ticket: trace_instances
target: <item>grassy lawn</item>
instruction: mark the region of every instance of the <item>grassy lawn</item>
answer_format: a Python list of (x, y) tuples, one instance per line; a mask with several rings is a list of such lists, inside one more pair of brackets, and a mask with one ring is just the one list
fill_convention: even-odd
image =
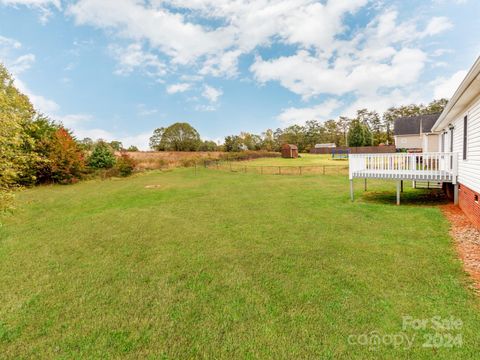
[[(356, 203), (349, 202), (347, 177), (343, 176), (282, 176), (233, 173), (201, 168), (196, 175), (192, 169), (148, 173), (121, 180), (92, 181), (70, 186), (39, 187), (20, 193), (18, 208), (14, 214), (4, 217), (0, 233), (0, 352), (2, 358), (146, 358), (159, 359), (223, 358), (300, 359), (404, 358), (476, 359), (480, 350), (480, 300), (468, 289), (469, 281), (461, 268), (448, 233), (448, 225), (436, 206), (393, 206), (394, 184), (373, 182), (370, 187), (379, 193), (362, 198), (359, 185)], [(444, 334), (461, 335), (463, 345), (459, 347), (424, 348), (425, 336), (436, 333), (429, 324), (425, 330), (402, 329), (402, 316), (424, 319), (455, 317), (463, 322), (461, 329), (439, 332)], [(403, 334), (412, 339), (412, 347), (383, 342), (377, 346), (358, 345), (359, 334)], [(305, 156), (295, 162), (317, 162), (316, 156)], [(404, 197), (412, 199), (416, 192), (409, 189)]]
[(263, 158), (247, 161), (248, 165), (269, 166), (324, 166), (322, 165), (331, 166), (337, 166), (348, 167), (348, 160), (341, 159), (333, 160), (330, 155), (325, 155), (305, 154), (301, 153), (299, 158), (295, 159), (275, 158)]

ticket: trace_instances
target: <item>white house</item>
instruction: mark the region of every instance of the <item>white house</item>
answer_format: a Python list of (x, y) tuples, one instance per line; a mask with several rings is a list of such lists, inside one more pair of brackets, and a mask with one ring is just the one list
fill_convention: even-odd
[(480, 190), (480, 57), (479, 57), (448, 103), (441, 115), (431, 130), (441, 133), (439, 146), (437, 152), (452, 152), (458, 154), (459, 206), (480, 229), (480, 206), (479, 202)]
[(395, 180), (397, 184), (397, 204), (400, 204), (400, 194), (404, 180), (442, 182), (446, 190), (453, 193), (455, 203), (459, 205), (475, 225), (480, 229), (480, 206), (479, 202), (480, 192), (480, 57), (479, 57), (432, 127), (431, 132), (439, 134), (438, 146), (431, 152), (408, 154), (404, 153), (390, 154), (354, 154), (349, 157), (349, 173), (352, 201), (353, 199), (353, 179), (358, 178), (365, 179), (365, 185), (367, 178), (377, 178)]
[(394, 123), (394, 140), (397, 149), (404, 149), (413, 152), (432, 152), (437, 151), (438, 148), (439, 134), (432, 131), (432, 127), (436, 122), (440, 115), (440, 113), (435, 114), (423, 115), (416, 116), (397, 118)]

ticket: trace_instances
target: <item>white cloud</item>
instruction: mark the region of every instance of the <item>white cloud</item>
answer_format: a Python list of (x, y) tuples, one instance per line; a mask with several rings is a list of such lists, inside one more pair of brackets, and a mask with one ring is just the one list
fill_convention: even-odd
[(20, 74), (27, 70), (31, 68), (31, 67), (35, 61), (35, 55), (31, 54), (26, 54), (20, 56), (13, 61), (9, 64), (9, 69), (12, 73), (16, 74)]
[(138, 104), (137, 107), (137, 115), (144, 117), (147, 116), (153, 115), (158, 113), (158, 109), (153, 108), (149, 108), (144, 104)]
[(303, 124), (309, 120), (316, 120), (321, 121), (326, 119), (332, 116), (333, 111), (337, 109), (341, 104), (337, 99), (331, 99), (312, 107), (300, 108), (291, 107), (286, 109), (282, 110), (281, 114), (279, 114), (277, 118), (282, 124), (286, 126), (296, 124)]
[(192, 85), (189, 83), (178, 83), (176, 84), (172, 84), (168, 86), (166, 90), (168, 94), (172, 94), (181, 93), (187, 91), (191, 88)]
[(35, 61), (35, 55), (30, 53), (26, 54), (18, 54), (22, 49), (22, 44), (18, 41), (14, 39), (8, 38), (0, 35), (0, 62), (4, 63), (10, 72), (16, 77), (20, 74), (27, 70), (32, 66)]
[(57, 115), (55, 116), (55, 120), (61, 122), (65, 127), (69, 128), (73, 128), (77, 127), (83, 123), (91, 121), (93, 118), (91, 115), (87, 114), (69, 114), (61, 116)]
[(431, 36), (439, 34), (452, 28), (453, 26), (452, 22), (447, 18), (445, 17), (435, 17), (431, 19), (426, 28), (422, 34), (424, 36)]
[(6, 47), (15, 49), (19, 49), (23, 46), (22, 45), (19, 41), (9, 38), (2, 36), (0, 36), (0, 45), (2, 48)]
[(200, 105), (196, 105), (195, 108), (196, 111), (205, 112), (213, 112), (217, 110), (217, 106), (216, 105), (212, 105), (198, 104)]
[(221, 95), (222, 97), (223, 92), (221, 89), (217, 89), (211, 86), (207, 85), (205, 85), (202, 94), (202, 96), (212, 103), (216, 103), (218, 100)]
[(453, 96), (454, 93), (457, 89), (467, 74), (467, 70), (462, 70), (453, 74), (451, 77), (447, 78), (442, 77), (431, 83), (434, 87), (434, 95), (435, 99), (446, 98), (448, 99)]
[(61, 9), (61, 0), (0, 0), (0, 4), (12, 6), (24, 6), (38, 9), (40, 12), (40, 21), (45, 24), (52, 15), (52, 8), (59, 10)]
[(144, 73), (149, 76), (156, 77), (158, 78), (166, 74), (166, 67), (164, 63), (160, 61), (156, 55), (143, 51), (142, 45), (138, 43), (134, 43), (124, 48), (119, 46), (111, 46), (110, 50), (113, 55), (118, 61), (119, 65), (115, 72), (119, 75), (128, 75), (138, 68)]

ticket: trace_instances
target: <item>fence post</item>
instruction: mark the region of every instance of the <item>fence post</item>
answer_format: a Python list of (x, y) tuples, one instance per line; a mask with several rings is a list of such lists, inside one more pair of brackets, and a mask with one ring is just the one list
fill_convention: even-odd
[(325, 175), (325, 164), (323, 167), (323, 175)]
[(302, 175), (302, 168), (303, 167), (299, 166), (299, 174)]
[(279, 165), (278, 169), (279, 171), (279, 175), (281, 175), (281, 168)]

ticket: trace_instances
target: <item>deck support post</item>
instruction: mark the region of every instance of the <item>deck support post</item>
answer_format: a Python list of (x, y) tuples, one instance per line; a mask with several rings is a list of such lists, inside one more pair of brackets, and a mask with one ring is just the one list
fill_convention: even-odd
[(459, 203), (459, 192), (458, 183), (456, 184), (454, 184), (454, 205), (458, 205)]
[(401, 191), (403, 194), (404, 190), (404, 182), (405, 181), (401, 180)]
[(353, 179), (351, 179), (350, 182), (350, 192), (351, 200), (353, 203), (354, 199), (354, 194)]
[(396, 200), (396, 204), (399, 205), (400, 205), (400, 201), (401, 185), (401, 181), (397, 181), (397, 185)]
[(364, 190), (366, 193), (367, 189), (367, 178), (365, 178), (364, 181)]

